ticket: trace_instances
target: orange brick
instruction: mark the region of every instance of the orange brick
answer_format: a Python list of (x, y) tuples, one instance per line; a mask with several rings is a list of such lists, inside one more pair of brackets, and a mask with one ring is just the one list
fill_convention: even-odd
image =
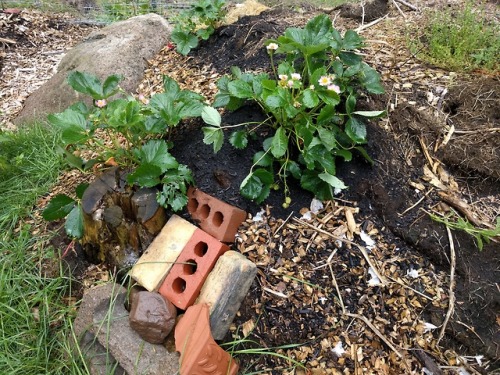
[(187, 207), (189, 212), (194, 220), (199, 221), (199, 226), (208, 233), (223, 242), (234, 242), (235, 235), (242, 222), (246, 219), (247, 215), (245, 211), (231, 205), (209, 195), (196, 188), (191, 187), (188, 191), (188, 203)]
[(194, 303), (208, 275), (214, 266), (220, 255), (229, 250), (228, 246), (222, 243), (200, 229), (196, 229), (191, 238), (185, 246), (159, 289), (159, 293), (179, 308), (185, 310)]

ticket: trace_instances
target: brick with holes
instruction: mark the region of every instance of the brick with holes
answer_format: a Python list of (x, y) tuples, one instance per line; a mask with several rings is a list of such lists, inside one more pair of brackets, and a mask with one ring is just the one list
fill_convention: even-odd
[(191, 238), (185, 246), (160, 287), (158, 292), (180, 309), (185, 310), (194, 303), (208, 275), (214, 266), (219, 257), (227, 251), (230, 247), (198, 228), (194, 232)]
[(193, 220), (198, 221), (201, 228), (222, 242), (234, 242), (236, 232), (241, 224), (246, 218), (248, 214), (244, 211), (209, 195), (198, 189), (191, 187), (188, 191), (188, 203), (187, 208)]

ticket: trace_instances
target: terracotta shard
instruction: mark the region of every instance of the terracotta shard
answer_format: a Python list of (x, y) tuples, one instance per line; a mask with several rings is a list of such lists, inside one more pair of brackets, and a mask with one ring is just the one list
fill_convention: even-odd
[(176, 350), (181, 353), (180, 360), (180, 375), (202, 374), (225, 375), (236, 375), (239, 367), (235, 360), (226, 352), (218, 346), (211, 336), (209, 322), (209, 308), (207, 304), (198, 304), (189, 307), (178, 323), (175, 329), (175, 340)]

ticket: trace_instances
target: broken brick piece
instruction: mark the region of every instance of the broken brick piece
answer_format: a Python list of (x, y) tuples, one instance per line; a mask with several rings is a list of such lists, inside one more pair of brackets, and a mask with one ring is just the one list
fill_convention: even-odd
[(180, 375), (199, 374), (209, 373), (212, 374), (221, 374), (236, 375), (238, 371), (238, 363), (214, 341), (210, 333), (209, 318), (209, 309), (207, 304), (198, 304), (189, 307), (178, 323), (175, 329), (175, 342), (176, 350), (181, 353), (180, 360)]
[(237, 231), (242, 222), (246, 219), (247, 215), (245, 211), (231, 205), (209, 195), (196, 188), (190, 187), (188, 191), (188, 202), (187, 209), (194, 220), (198, 221), (201, 228), (216, 238), (223, 242), (233, 242)]
[(220, 256), (229, 249), (228, 246), (222, 243), (200, 229), (196, 229), (191, 238), (187, 243), (166, 277), (159, 289), (159, 293), (169, 300), (176, 306), (183, 310), (192, 305), (198, 296), (201, 289), (206, 279)]

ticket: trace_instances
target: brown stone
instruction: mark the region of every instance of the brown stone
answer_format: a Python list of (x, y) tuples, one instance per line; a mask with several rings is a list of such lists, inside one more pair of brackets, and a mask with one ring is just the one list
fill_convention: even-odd
[(129, 317), (130, 325), (144, 340), (153, 344), (161, 344), (174, 327), (177, 314), (177, 310), (174, 305), (159, 294), (154, 292), (142, 291), (136, 294), (132, 300), (132, 306)]

